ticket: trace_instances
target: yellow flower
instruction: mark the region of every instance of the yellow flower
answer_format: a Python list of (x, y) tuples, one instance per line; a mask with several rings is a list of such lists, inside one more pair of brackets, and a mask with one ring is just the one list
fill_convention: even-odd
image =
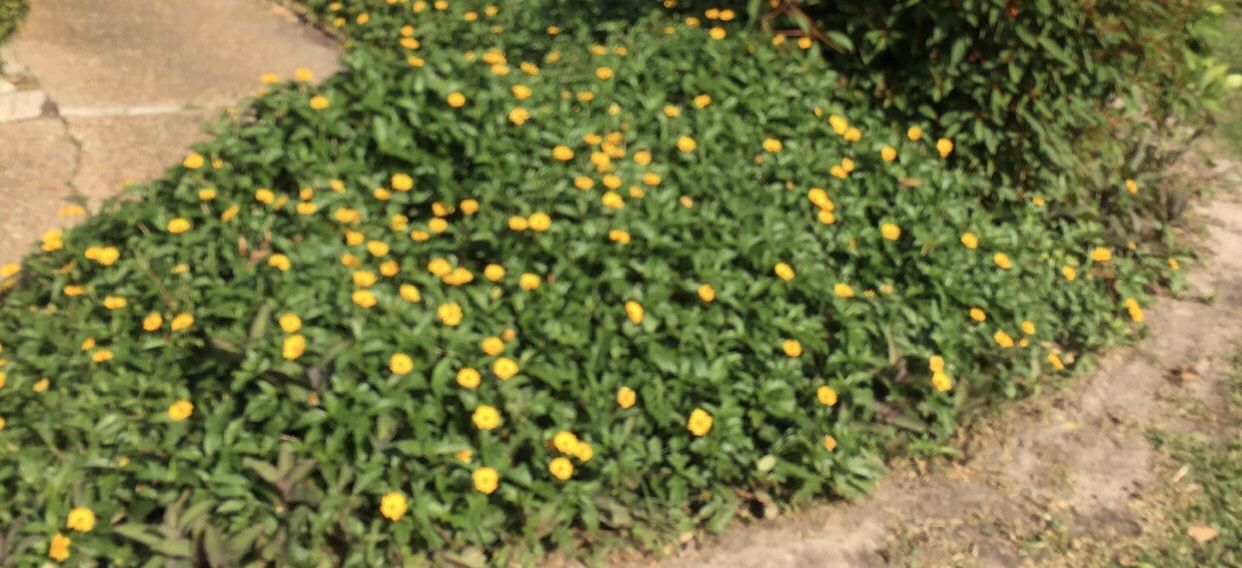
[(41, 249), (46, 252), (52, 252), (63, 248), (63, 231), (60, 229), (53, 229), (46, 231), (42, 237), (42, 244)]
[(1176, 271), (1180, 270), (1180, 265), (1179, 261), (1175, 258), (1170, 257), (1168, 260), (1168, 264), (1171, 270)]
[(624, 200), (620, 194), (610, 191), (603, 194), (601, 198), (601, 202), (604, 207), (611, 209), (619, 209), (624, 207)]
[(693, 206), (694, 202), (693, 198), (687, 195), (683, 195), (679, 197), (679, 203), (685, 208), (690, 208)]
[(433, 233), (440, 234), (447, 230), (448, 226), (448, 222), (444, 219), (440, 218), (432, 218), (428, 223), (428, 227)]
[(399, 293), (402, 298), (403, 299), (409, 302), (416, 303), (422, 300), (420, 291), (416, 286), (409, 284), (402, 284), (399, 289)]
[(0, 417), (0, 431), (4, 430), (7, 424), (7, 421), (2, 417)]
[(830, 435), (824, 435), (822, 442), (823, 446), (827, 451), (832, 452), (838, 447), (838, 443), (834, 436)]
[(778, 262), (774, 267), (775, 274), (781, 279), (785, 281), (791, 281), (795, 276), (795, 271), (790, 265), (784, 262)]
[(609, 239), (614, 242), (624, 245), (629, 243), (631, 239), (630, 233), (624, 230), (617, 229), (609, 230)]
[(329, 107), (330, 102), (327, 97), (320, 95), (314, 95), (309, 101), (310, 108), (314, 110), (323, 110)]
[(848, 177), (848, 173), (841, 165), (835, 165), (830, 168), (830, 173), (831, 175), (840, 179), (844, 179)]
[(454, 327), (460, 324), (463, 318), (463, 310), (457, 303), (446, 303), (441, 305), (437, 309), (437, 316), (442, 323), (450, 327)]
[(678, 150), (684, 153), (692, 153), (697, 147), (697, 143), (691, 136), (684, 136), (679, 137), (676, 143)]
[(390, 362), (389, 367), (393, 374), (403, 375), (412, 371), (414, 367), (414, 363), (412, 359), (409, 355), (402, 353), (395, 353), (390, 358)]
[(501, 419), (499, 411), (494, 407), (487, 405), (481, 405), (476, 408), (472, 415), (472, 420), (476, 427), (482, 430), (489, 431), (495, 429), (499, 424)]
[(383, 276), (388, 277), (394, 277), (400, 270), (400, 266), (395, 260), (390, 260), (380, 264), (380, 271)]
[(1110, 261), (1112, 257), (1111, 252), (1107, 247), (1097, 247), (1091, 251), (1090, 257), (1093, 261), (1102, 263)]
[(49, 545), (48, 553), (48, 557), (58, 562), (63, 562), (70, 556), (69, 549), (71, 542), (70, 538), (60, 533), (56, 533), (52, 538)]
[(605, 175), (602, 179), (603, 183), (606, 188), (614, 190), (620, 188), (622, 184), (622, 179), (618, 176), (609, 174), (611, 175)]
[(809, 37), (804, 36), (799, 38), (796, 43), (799, 48), (805, 50), (810, 49), (813, 44), (813, 40)]
[(549, 472), (557, 479), (563, 481), (570, 479), (572, 477), (574, 468), (569, 459), (562, 457), (552, 459), (549, 465)]
[(381, 498), (380, 511), (383, 516), (393, 522), (399, 521), (405, 514), (408, 508), (407, 500), (401, 493), (391, 492), (386, 494)]
[(32, 391), (35, 393), (42, 393), (47, 391), (50, 385), (50, 381), (46, 378), (42, 378), (35, 382), (32, 387)]
[(434, 275), (440, 277), (446, 276), (448, 274), (452, 271), (452, 266), (448, 261), (442, 258), (435, 258), (430, 261), (427, 266), (428, 271)]
[(352, 301), (357, 305), (363, 308), (370, 308), (376, 305), (377, 301), (376, 297), (371, 291), (363, 289), (353, 291), (351, 297)]
[(81, 348), (84, 352), (94, 348), (96, 345), (96, 341), (93, 337), (89, 337), (81, 343)]
[(695, 107), (701, 109), (711, 105), (712, 99), (709, 95), (705, 94), (700, 94), (694, 98), (693, 103)]
[(833, 293), (840, 298), (851, 298), (855, 296), (855, 292), (852, 287), (844, 283), (836, 283), (833, 288)]
[(714, 289), (710, 284), (704, 283), (699, 286), (697, 290), (698, 296), (705, 302), (711, 302), (716, 298), (716, 293)]
[(618, 389), (616, 396), (616, 403), (623, 409), (628, 409), (634, 406), (636, 402), (636, 392), (629, 387), (625, 387), (623, 386)]
[(1014, 345), (1014, 341), (1008, 334), (999, 330), (994, 333), (993, 337), (996, 343), (1003, 348), (1009, 348)]
[(467, 389), (475, 389), (481, 384), (481, 374), (475, 369), (468, 367), (464, 367), (456, 373), (456, 380), (459, 385), (460, 386)]
[(764, 150), (770, 153), (776, 153), (781, 151), (783, 147), (783, 144), (780, 140), (772, 138), (768, 138), (764, 140), (762, 145)]
[(821, 188), (813, 188), (808, 190), (807, 197), (812, 203), (821, 209), (831, 211), (835, 209), (835, 205), (828, 196), (825, 190)]
[(929, 369), (934, 373), (939, 373), (944, 372), (945, 364), (944, 358), (938, 355), (934, 355), (929, 358)]
[(221, 215), (221, 220), (227, 222), (233, 219), (240, 211), (240, 205), (234, 204), (227, 208)]
[(163, 326), (163, 316), (158, 312), (152, 312), (143, 319), (142, 325), (144, 330), (149, 332), (158, 330)]
[(110, 266), (116, 262), (119, 258), (119, 250), (114, 247), (105, 247), (98, 250), (96, 257), (94, 260), (101, 265), (106, 266)]
[(555, 449), (559, 452), (565, 454), (570, 454), (574, 453), (577, 447), (580, 442), (576, 435), (568, 431), (562, 431), (554, 435), (552, 442)]
[(699, 437), (706, 435), (711, 430), (713, 423), (713, 418), (709, 413), (701, 408), (695, 408), (690, 415), (687, 422), (687, 427), (692, 434)]
[(389, 245), (381, 241), (372, 240), (367, 243), (366, 248), (373, 256), (384, 256), (388, 254), (390, 249)]
[(288, 271), (291, 267), (291, 261), (285, 254), (274, 254), (269, 257), (267, 264), (271, 267), (281, 271)]
[(594, 454), (592, 446), (589, 443), (581, 442), (576, 447), (574, 451), (572, 452), (575, 457), (584, 463), (590, 460)]
[(77, 532), (90, 532), (93, 528), (96, 522), (96, 517), (91, 509), (83, 507), (78, 507), (71, 510), (67, 517), (66, 527)]
[(287, 360), (296, 360), (304, 354), (307, 343), (304, 336), (295, 334), (284, 338), (282, 349), (282, 357)]
[(1134, 179), (1128, 179), (1123, 183), (1128, 191), (1133, 194), (1138, 192), (1138, 186)]
[(613, 70), (608, 67), (600, 67), (595, 70), (595, 75), (598, 79), (603, 80), (610, 80), (613, 76)]
[[(492, 372), (498, 376), (502, 381), (510, 379), (518, 373), (520, 369), (516, 362), (506, 357), (499, 357), (493, 364)], [(500, 346), (503, 348), (503, 344)], [(493, 338), (498, 340), (498, 338)]]
[(638, 301), (630, 300), (625, 302), (624, 307), (627, 317), (632, 324), (637, 325), (642, 323), (645, 313), (643, 306)]
[(85, 289), (81, 286), (77, 285), (66, 285), (63, 289), (63, 294), (68, 297), (77, 297), (82, 295), (85, 293)]
[(472, 480), (475, 488), (478, 492), (489, 495), (497, 490), (499, 482), (499, 474), (494, 468), (488, 467), (481, 467), (472, 473)]
[(666, 105), (663, 109), (663, 113), (670, 118), (675, 118), (680, 116), (681, 112), (680, 108), (674, 105)]
[(800, 342), (794, 339), (786, 339), (782, 345), (782, 349), (786, 356), (793, 358), (799, 357), (802, 354), (803, 350)]
[(303, 82), (308, 82), (312, 80), (314, 75), (310, 69), (304, 68), (296, 68), (294, 75), (296, 81)]
[(1124, 302), (1130, 317), (1135, 322), (1142, 322), (1146, 319), (1143, 312), (1137, 301), (1133, 298), (1127, 297)]
[(849, 127), (849, 123), (847, 119), (839, 115), (829, 115), (828, 121), (834, 132), (838, 135), (844, 135), (847, 131)]
[(182, 163), (185, 168), (193, 170), (202, 167), (205, 161), (203, 156), (196, 152), (192, 152), (187, 154)]
[(1064, 278), (1068, 281), (1073, 281), (1076, 279), (1077, 273), (1076, 269), (1073, 267), (1068, 265), (1064, 265), (1061, 271)]
[(302, 326), (302, 320), (296, 315), (291, 313), (287, 313), (280, 316), (278, 322), (281, 329), (287, 334), (293, 334), (300, 330)]
[(1059, 371), (1064, 370), (1065, 366), (1062, 360), (1058, 354), (1051, 352), (1047, 355), (1047, 360), (1051, 366), (1052, 365), (1055, 370)]
[(986, 321), (987, 317), (985, 311), (979, 308), (971, 308), (969, 312), (971, 319), (980, 322)]
[(113, 359), (113, 354), (110, 350), (106, 349), (99, 349), (92, 354), (92, 360), (97, 363), (101, 363), (109, 361)]
[(488, 264), (484, 270), (484, 277), (493, 282), (497, 282), (503, 279), (507, 271), (502, 266), (495, 264)]
[(527, 220), (529, 228), (534, 231), (539, 232), (547, 231), (550, 227), (551, 220), (550, 216), (542, 212), (537, 212), (530, 215)]
[(1036, 328), (1034, 323), (1028, 320), (1024, 320), (1020, 325), (1022, 332), (1027, 335), (1034, 335), (1036, 332)]
[(886, 223), (881, 226), (881, 233), (884, 239), (895, 241), (901, 236), (901, 228), (895, 224), (890, 223)]
[(937, 141), (936, 146), (938, 153), (942, 158), (946, 158), (953, 151), (954, 145), (952, 141), (946, 138), (942, 138)]
[(855, 127), (852, 127), (847, 130), (843, 136), (844, 140), (851, 142), (855, 142), (861, 139), (862, 135), (861, 130)]
[(847, 157), (843, 158), (840, 164), (842, 168), (846, 173), (852, 173), (855, 169), (855, 162), (851, 158)]
[(554, 158), (559, 161), (568, 161), (574, 158), (574, 151), (563, 145), (558, 145), (553, 148), (552, 154)]
[(103, 301), (104, 307), (110, 310), (115, 310), (127, 306), (127, 301), (125, 298), (116, 296), (106, 296)]
[(970, 232), (966, 232), (961, 236), (960, 241), (963, 245), (969, 249), (976, 249), (978, 245), (978, 237), (974, 234)]
[(917, 126), (910, 126), (907, 132), (907, 137), (912, 141), (919, 141), (922, 136), (922, 129)]
[(709, 36), (714, 40), (720, 40), (724, 39), (727, 35), (726, 30), (721, 27), (717, 26), (711, 28), (709, 32)]
[(515, 98), (519, 101), (525, 100), (531, 96), (532, 92), (530, 88), (524, 85), (519, 84), (513, 86), (511, 90)]
[(644, 166), (649, 165), (652, 159), (652, 153), (646, 150), (640, 150), (634, 153), (633, 160), (637, 165)]
[(193, 315), (186, 313), (179, 313), (172, 319), (171, 326), (172, 331), (181, 331), (186, 329), (193, 325), (194, 321)]
[(951, 377), (944, 373), (940, 372), (933, 373), (933, 375), (931, 380), (933, 388), (939, 392), (947, 392), (952, 388), (953, 384)]
[(542, 282), (538, 275), (531, 273), (523, 273), (519, 279), (519, 286), (524, 290), (532, 291), (538, 288)]
[(1010, 258), (1006, 254), (1001, 252), (996, 252), (993, 257), (994, 263), (1000, 268), (1006, 270), (1012, 268), (1013, 264)]
[[(20, 273), (20, 265), (13, 263), (8, 263), (0, 266), (0, 278), (8, 278)], [(97, 256), (97, 254), (88, 249), (87, 254), (88, 259), (93, 256)]]
[(487, 337), (481, 341), (480, 346), (483, 351), (488, 355), (495, 356), (501, 354), (504, 350), (505, 346), (503, 340), (498, 337)]
[(645, 185), (652, 186), (656, 186), (660, 184), (662, 180), (660, 175), (654, 172), (645, 172), (643, 175), (642, 180)]
[(523, 125), (530, 117), (530, 113), (522, 107), (516, 107), (509, 112), (508, 117), (509, 120), (516, 125)]
[(897, 151), (894, 147), (886, 145), (882, 147), (881, 152), (881, 156), (883, 160), (887, 162), (891, 162), (895, 160), (897, 155)]
[(172, 421), (177, 422), (183, 421), (187, 419), (193, 414), (194, 406), (190, 401), (182, 399), (177, 401), (170, 405), (167, 411), (167, 415)]
[(838, 401), (838, 394), (832, 387), (826, 386), (821, 386), (817, 389), (816, 394), (819, 403), (825, 406), (834, 406)]
[(460, 108), (466, 104), (466, 97), (462, 93), (458, 92), (453, 92), (448, 95), (446, 100), (451, 107), (456, 108)]

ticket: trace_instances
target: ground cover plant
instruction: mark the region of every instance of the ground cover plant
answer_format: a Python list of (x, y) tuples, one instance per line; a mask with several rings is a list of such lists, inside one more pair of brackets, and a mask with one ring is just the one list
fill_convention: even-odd
[(18, 24), (23, 17), (27, 9), (26, 0), (0, 0), (0, 43), (8, 38), (16, 29)]
[[(653, 544), (664, 534), (723, 527), (747, 494), (784, 502), (862, 493), (883, 472), (883, 457), (903, 447), (936, 452), (963, 412), (1038, 389), (1041, 377), (1064, 371), (1080, 352), (1124, 338), (1142, 320), (1146, 290), (1175, 276), (1179, 264), (1164, 247), (1118, 231), (1100, 211), (1065, 211), (1055, 197), (1002, 185), (960, 163), (954, 140), (929, 122), (895, 123), (812, 52), (735, 22), (738, 14), (719, 10), (693, 19), (656, 11), (627, 23), (574, 20), (560, 3), (530, 0), (494, 5), (470, 2), (309, 2), (312, 14), (350, 38), (344, 72), (313, 88), (308, 74), (263, 78), (270, 90), (155, 183), (134, 188), (70, 230), (49, 232), (32, 255), (0, 272), (0, 559), (23, 565), (48, 558), (130, 563), (340, 565), (533, 563), (552, 547), (587, 554), (595, 536), (611, 531)], [(1142, 188), (1121, 185), (1116, 201), (1143, 199)]]

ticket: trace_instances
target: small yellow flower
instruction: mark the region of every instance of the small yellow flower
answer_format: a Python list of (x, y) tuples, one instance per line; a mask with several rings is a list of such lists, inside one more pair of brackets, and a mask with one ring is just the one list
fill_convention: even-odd
[(1180, 270), (1180, 265), (1179, 261), (1175, 258), (1170, 257), (1168, 260), (1168, 264), (1171, 270), (1176, 271)]
[(507, 118), (515, 125), (523, 125), (530, 117), (529, 111), (522, 107), (516, 107), (510, 111)]
[(571, 432), (567, 431), (561, 431), (554, 436), (552, 441), (554, 449), (563, 454), (573, 454), (580, 442), (577, 436)]
[(1111, 252), (1107, 247), (1097, 247), (1091, 251), (1090, 257), (1093, 261), (1101, 263), (1110, 261), (1112, 257)]
[(314, 75), (310, 69), (304, 68), (295, 69), (294, 77), (296, 81), (303, 82), (308, 82), (312, 80)]
[(813, 188), (808, 190), (807, 197), (812, 203), (821, 209), (829, 211), (833, 211), (835, 209), (835, 205), (829, 197), (824, 189), (820, 188)]
[(391, 521), (395, 522), (400, 520), (405, 514), (408, 508), (407, 499), (401, 493), (391, 492), (386, 494), (381, 498), (380, 509), (382, 515)]
[(713, 27), (709, 30), (709, 36), (714, 40), (721, 40), (725, 38), (727, 34), (726, 30), (721, 27), (717, 26)]
[(36, 394), (46, 392), (50, 386), (50, 381), (46, 378), (42, 378), (35, 382), (32, 387), (32, 391)]
[(692, 197), (685, 195), (679, 196), (679, 202), (681, 206), (687, 209), (693, 207), (694, 201)]
[(799, 341), (792, 339), (786, 339), (782, 344), (782, 349), (786, 356), (792, 358), (799, 357), (803, 352), (803, 348)]
[(828, 121), (834, 132), (838, 135), (842, 136), (849, 130), (849, 123), (847, 119), (839, 115), (830, 115)]
[(704, 436), (711, 430), (713, 423), (713, 418), (709, 413), (701, 408), (695, 408), (690, 415), (687, 422), (687, 429), (694, 435), (700, 437)]
[(898, 225), (891, 223), (886, 223), (881, 226), (881, 233), (884, 239), (894, 241), (900, 238), (901, 230)]
[(200, 154), (196, 152), (191, 152), (184, 157), (182, 164), (185, 168), (193, 170), (202, 167), (205, 161), (204, 157)]
[(454, 327), (460, 324), (463, 318), (463, 310), (458, 304), (452, 303), (446, 303), (441, 305), (437, 309), (437, 317), (443, 324), (450, 327)]
[(623, 198), (620, 194), (610, 191), (603, 194), (601, 198), (601, 203), (605, 208), (614, 209), (620, 209), (624, 207), (625, 203)]
[(937, 141), (936, 146), (939, 155), (943, 158), (947, 158), (952, 151), (953, 151), (954, 145), (952, 141), (946, 138), (942, 138)]
[(762, 145), (764, 150), (770, 153), (775, 153), (780, 152), (783, 148), (783, 144), (780, 140), (773, 138), (768, 138), (764, 140)]
[(158, 312), (152, 312), (143, 319), (142, 325), (144, 330), (150, 332), (158, 330), (163, 326), (163, 316)]
[(895, 160), (897, 156), (897, 151), (894, 147), (885, 145), (881, 149), (881, 156), (883, 160), (887, 162), (891, 162)]
[(834, 388), (824, 385), (826, 386), (821, 386), (817, 389), (816, 394), (817, 399), (823, 406), (834, 406), (838, 401), (838, 395)]
[(67, 560), (70, 555), (69, 548), (71, 544), (71, 539), (60, 533), (56, 533), (51, 539), (48, 550), (48, 557), (60, 563)]
[(971, 308), (969, 312), (971, 319), (977, 322), (981, 322), (986, 321), (987, 317), (985, 311), (979, 308)]
[(414, 367), (414, 363), (412, 359), (409, 355), (402, 353), (395, 353), (390, 358), (389, 369), (390, 367), (391, 372), (397, 375), (403, 375), (412, 371)]
[(624, 230), (617, 229), (609, 230), (609, 240), (623, 245), (628, 244), (631, 239), (630, 233)]
[(481, 384), (481, 374), (475, 369), (468, 367), (464, 367), (456, 373), (456, 380), (459, 385), (460, 386), (467, 389), (475, 389)]
[(89, 337), (81, 343), (81, 348), (84, 352), (94, 348), (96, 345), (96, 341), (93, 337)]
[(623, 409), (629, 409), (635, 405), (637, 396), (635, 391), (629, 387), (623, 387), (619, 388), (616, 395), (617, 404)]
[(573, 474), (574, 468), (569, 459), (562, 457), (552, 459), (549, 465), (549, 472), (557, 479), (563, 481), (570, 479)]
[(357, 305), (364, 308), (370, 308), (376, 305), (377, 301), (376, 297), (371, 291), (363, 289), (355, 290), (351, 295), (352, 301)]
[(490, 495), (497, 490), (499, 482), (499, 474), (494, 468), (488, 467), (481, 467), (472, 473), (472, 479), (474, 486), (477, 491), (486, 495)]
[(506, 357), (499, 357), (493, 364), (492, 371), (502, 381), (508, 380), (517, 375), (520, 370), (519, 365), (514, 361)]
[(302, 321), (296, 314), (286, 313), (279, 317), (278, 322), (281, 329), (287, 334), (293, 334), (300, 330), (302, 326)]
[(1126, 188), (1130, 193), (1134, 194), (1138, 192), (1138, 186), (1135, 180), (1131, 179), (1126, 179), (1124, 184)]
[(522, 290), (533, 291), (539, 287), (541, 283), (541, 279), (538, 275), (531, 273), (523, 273), (519, 278), (519, 285)]
[(704, 283), (697, 288), (698, 297), (705, 302), (711, 302), (716, 298), (716, 293), (713, 287), (710, 284)]
[(178, 400), (168, 407), (167, 413), (168, 417), (174, 422), (178, 422), (186, 420), (193, 414), (194, 406), (189, 400)]
[(495, 264), (488, 264), (484, 270), (484, 276), (490, 281), (497, 282), (503, 279), (507, 271), (502, 266)]
[(407, 302), (416, 303), (421, 301), (421, 292), (417, 287), (411, 284), (402, 284), (399, 289), (400, 296)]
[(960, 241), (966, 248), (971, 249), (976, 249), (978, 246), (978, 237), (974, 233), (968, 232), (961, 235)]
[(366, 247), (368, 251), (371, 254), (378, 257), (387, 255), (389, 253), (390, 249), (389, 245), (381, 241), (372, 240), (367, 243)]
[(1049, 363), (1055, 370), (1060, 371), (1064, 370), (1065, 366), (1060, 356), (1056, 353), (1050, 352), (1047, 357), (1047, 360)]
[(96, 522), (96, 517), (91, 509), (83, 507), (76, 507), (69, 512), (66, 523), (66, 527), (77, 532), (90, 532), (93, 528)]
[(99, 349), (92, 354), (92, 360), (96, 363), (101, 363), (109, 361), (113, 359), (113, 354), (110, 350), (106, 349)]
[(309, 101), (310, 108), (314, 110), (323, 110), (329, 107), (330, 103), (329, 99), (327, 97), (320, 95), (314, 95)]
[(994, 333), (993, 337), (996, 343), (1003, 348), (1008, 348), (1013, 347), (1014, 341), (1008, 334), (999, 330)]
[(843, 138), (847, 141), (852, 142), (856, 142), (862, 138), (862, 134), (861, 130), (855, 127), (851, 127), (844, 133)]
[(945, 364), (944, 358), (938, 355), (934, 355), (929, 358), (929, 368), (933, 373), (937, 373), (944, 372)]
[(1036, 327), (1034, 323), (1028, 320), (1024, 320), (1020, 325), (1022, 332), (1026, 335), (1034, 335), (1036, 332)]
[(588, 443), (584, 442), (580, 442), (576, 447), (573, 454), (579, 461), (584, 463), (590, 460), (594, 454), (593, 447)]
[(304, 354), (307, 344), (305, 337), (301, 335), (295, 334), (286, 337), (283, 342), (282, 351), (282, 357), (287, 360), (296, 360)]
[(697, 143), (691, 136), (684, 136), (679, 137), (676, 143), (677, 149), (683, 153), (689, 153), (694, 152), (697, 147)]
[(848, 177), (848, 173), (842, 166), (838, 165), (834, 165), (829, 170), (831, 175), (835, 177), (840, 179), (844, 179)]
[(1127, 297), (1124, 302), (1130, 317), (1135, 322), (1143, 322), (1145, 318), (1143, 311), (1137, 301), (1133, 298)]
[(830, 435), (824, 435), (822, 442), (823, 446), (827, 451), (832, 452), (838, 447), (838, 443), (834, 436)]
[(791, 281), (795, 276), (795, 271), (790, 265), (784, 262), (778, 262), (774, 267), (775, 274), (781, 279), (785, 281)]
[(603, 80), (610, 80), (613, 76), (613, 70), (608, 67), (600, 67), (595, 70), (595, 75), (598, 79)]
[(193, 315), (184, 312), (175, 315), (170, 325), (172, 331), (182, 331), (192, 326), (195, 321)]
[(381, 264), (379, 268), (382, 275), (386, 277), (394, 277), (400, 270), (400, 265), (394, 260), (390, 260)]
[(449, 105), (454, 108), (460, 108), (466, 104), (466, 97), (462, 93), (458, 92), (453, 92), (448, 95), (446, 99)]
[(933, 388), (939, 392), (947, 392), (952, 388), (953, 384), (951, 377), (944, 373), (940, 372), (933, 373), (933, 375), (931, 380)]
[(106, 296), (103, 301), (103, 304), (106, 309), (113, 310), (119, 309), (124, 307), (128, 304), (126, 298), (115, 296)]
[(1064, 278), (1068, 281), (1073, 281), (1076, 279), (1077, 273), (1076, 269), (1074, 267), (1067, 265), (1062, 267), (1061, 272)]
[(645, 311), (642, 305), (638, 301), (630, 300), (625, 302), (624, 307), (627, 317), (632, 324), (636, 325), (640, 325), (644, 319)]
[(476, 427), (482, 430), (487, 431), (493, 430), (499, 425), (501, 418), (499, 411), (495, 408), (489, 405), (481, 405), (476, 408), (472, 415), (472, 421)]
[(559, 161), (568, 161), (574, 158), (574, 151), (563, 145), (558, 145), (553, 148), (552, 154), (554, 158)]
[(907, 131), (907, 137), (912, 141), (919, 141), (922, 136), (922, 129), (917, 126), (911, 126)]
[(283, 272), (288, 271), (291, 267), (291, 260), (286, 255), (277, 253), (270, 256), (267, 263), (269, 266)]
[(800, 49), (807, 50), (811, 48), (813, 44), (813, 40), (809, 37), (804, 36), (799, 38), (796, 43)]
[(487, 337), (480, 342), (480, 347), (485, 354), (493, 356), (501, 354), (505, 348), (504, 341), (498, 337)]
[(530, 215), (527, 220), (530, 229), (536, 232), (544, 232), (549, 230), (551, 222), (550, 216), (542, 212), (537, 212)]
[(1012, 268), (1013, 264), (1011, 260), (1005, 253), (1001, 252), (996, 252), (993, 257), (994, 263), (1000, 268), (1006, 270)]
[(695, 107), (700, 109), (705, 108), (711, 104), (712, 100), (711, 96), (704, 94), (700, 94), (693, 99), (693, 103)]
[(855, 292), (852, 287), (844, 283), (836, 283), (833, 288), (833, 293), (840, 298), (851, 298), (855, 296)]
[(227, 222), (233, 220), (240, 211), (240, 205), (234, 204), (229, 207), (222, 213), (220, 217), (222, 221)]

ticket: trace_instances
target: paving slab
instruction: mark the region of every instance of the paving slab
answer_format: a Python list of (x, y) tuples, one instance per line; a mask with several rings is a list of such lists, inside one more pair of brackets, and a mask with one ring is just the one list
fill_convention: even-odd
[(69, 136), (64, 123), (57, 118), (41, 118), (17, 122), (0, 124), (0, 264), (16, 261), (47, 229), (67, 224), (69, 220), (57, 218), (58, 209), (67, 204), (72, 193), (69, 182), (77, 157), (77, 146)]
[(61, 109), (169, 104), (221, 106), (257, 92), (261, 73), (274, 72), (288, 78), (298, 66), (313, 70), (317, 77), (326, 77), (336, 70), (338, 49), (333, 40), (308, 27), (291, 23), (274, 5), (256, 0), (42, 0), (32, 3), (30, 14), (9, 48), (15, 56), (30, 71)]
[(75, 189), (88, 198), (92, 206), (129, 184), (148, 181), (159, 177), (167, 167), (179, 163), (190, 144), (207, 136), (202, 127), (217, 111), (203, 110), (150, 115), (128, 116), (66, 117), (69, 132), (78, 143), (82, 153), (72, 183)]

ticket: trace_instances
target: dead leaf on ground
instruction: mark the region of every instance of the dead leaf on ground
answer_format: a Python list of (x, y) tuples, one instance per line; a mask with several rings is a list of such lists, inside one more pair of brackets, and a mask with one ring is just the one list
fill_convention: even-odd
[(1212, 540), (1218, 535), (1218, 531), (1212, 527), (1199, 525), (1190, 527), (1187, 531), (1188, 536), (1197, 542), (1202, 544)]
[(1170, 374), (1170, 378), (1176, 383), (1183, 385), (1200, 379), (1200, 373), (1192, 366), (1184, 366), (1171, 369)]

